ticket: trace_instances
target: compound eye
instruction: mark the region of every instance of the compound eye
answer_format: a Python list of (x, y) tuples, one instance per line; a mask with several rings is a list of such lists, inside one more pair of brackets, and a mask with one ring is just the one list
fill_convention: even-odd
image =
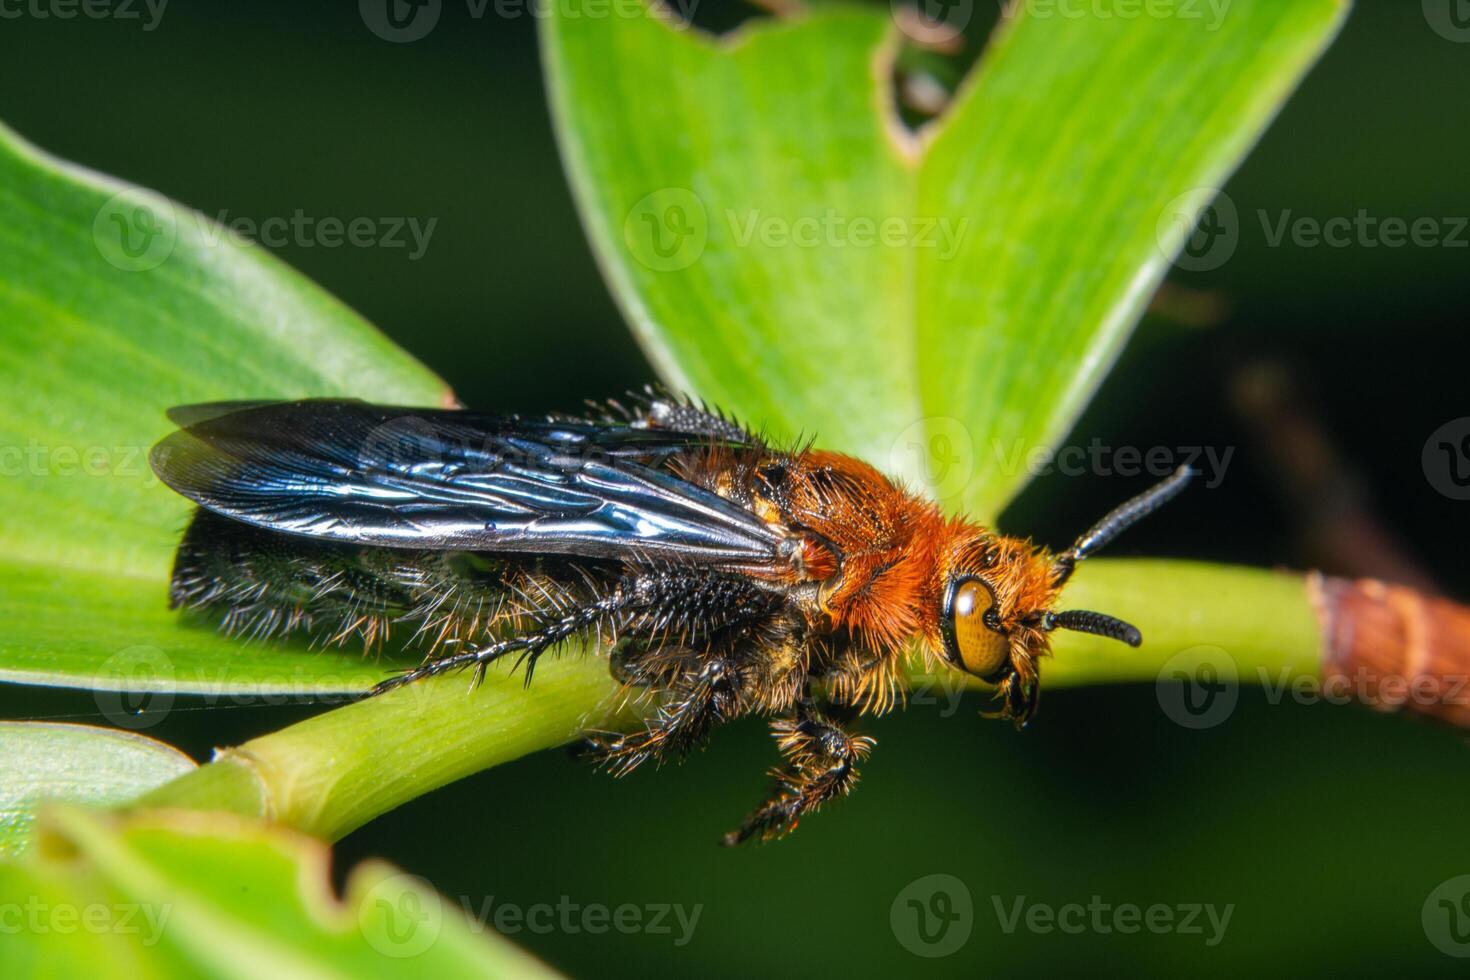
[(982, 581), (972, 579), (959, 584), (954, 593), (951, 611), (955, 645), (964, 669), (970, 673), (983, 678), (990, 678), (1009, 662), (1010, 646), (1008, 637), (987, 624), (987, 620), (996, 621), (992, 611), (995, 605), (994, 595)]

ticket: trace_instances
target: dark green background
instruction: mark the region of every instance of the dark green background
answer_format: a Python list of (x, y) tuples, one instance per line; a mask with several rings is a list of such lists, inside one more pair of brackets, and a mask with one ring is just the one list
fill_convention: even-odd
[[(514, 939), (571, 974), (1031, 974), (1074, 968), (1138, 973), (1464, 972), (1427, 942), (1419, 916), (1431, 888), (1470, 869), (1470, 755), (1458, 735), (1361, 710), (1281, 704), (1247, 688), (1226, 725), (1192, 733), (1167, 720), (1151, 686), (1048, 693), (1039, 722), (1023, 736), (977, 718), (978, 700), (949, 717), (922, 705), (871, 724), (880, 742), (858, 793), (777, 846), (726, 851), (714, 842), (761, 794), (773, 751), (759, 723), (733, 725), (688, 765), (615, 782), (548, 752), (461, 782), (379, 820), (340, 844), (341, 865), (380, 854), (470, 903), (702, 904), (693, 942), (676, 949), (668, 935), (517, 934)], [(447, 0), (439, 28), (416, 44), (388, 45), (366, 30), (354, 4), (172, 2), (152, 33), (136, 21), (0, 19), (0, 119), (56, 154), (159, 189), (211, 215), (440, 218), (425, 257), (411, 263), (403, 250), (285, 247), (283, 257), (358, 309), (450, 381), (467, 403), (493, 409), (567, 408), (650, 379), (595, 270), (560, 171), (543, 98), (532, 19), (471, 19), (463, 3)], [(1411, 0), (1370, 0), (1227, 189), (1243, 216), (1240, 250), (1223, 269), (1174, 281), (1220, 292), (1231, 312), (1214, 328), (1148, 322), (1073, 437), (1140, 446), (1202, 444), (1237, 448), (1225, 486), (1190, 498), (1129, 537), (1116, 551), (1356, 571), (1373, 563), (1316, 523), (1360, 499), (1421, 567), (1453, 595), (1470, 594), (1465, 558), (1468, 505), (1439, 496), (1424, 477), (1419, 452), (1437, 425), (1470, 412), (1465, 383), (1468, 249), (1268, 247), (1256, 215), (1446, 217), (1470, 215), (1470, 47), (1437, 36)], [(1336, 445), (1349, 471), (1303, 513), (1281, 494), (1288, 481), (1231, 398), (1251, 363), (1290, 371), (1304, 411)], [(1208, 949), (1200, 936), (1003, 933), (991, 901), (1235, 904), (1225, 942)], [(909, 954), (889, 926), (890, 905), (909, 881), (937, 871), (962, 878), (975, 902), (974, 932), (960, 953), (934, 961)], [(1005, 526), (1059, 544), (1135, 486), (1122, 480), (1042, 478), (1006, 516)], [(176, 711), (152, 733), (196, 753), (275, 729), (311, 708)], [(6, 717), (89, 711), (88, 696), (15, 688), (0, 698)], [(739, 15), (708, 0), (699, 15), (726, 23)]]

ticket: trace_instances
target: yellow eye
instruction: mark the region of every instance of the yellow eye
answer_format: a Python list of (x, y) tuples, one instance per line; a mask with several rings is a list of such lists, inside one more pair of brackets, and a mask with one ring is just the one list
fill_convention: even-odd
[(964, 669), (970, 673), (983, 678), (991, 677), (1008, 662), (1010, 647), (1008, 638), (985, 624), (985, 617), (994, 605), (994, 597), (989, 588), (981, 581), (972, 579), (959, 584), (954, 593), (950, 612), (955, 650)]

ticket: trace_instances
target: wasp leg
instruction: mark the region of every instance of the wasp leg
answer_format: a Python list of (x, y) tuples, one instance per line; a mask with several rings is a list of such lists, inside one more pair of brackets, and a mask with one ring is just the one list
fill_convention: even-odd
[(776, 784), (766, 802), (747, 816), (738, 829), (725, 835), (723, 844), (731, 846), (753, 839), (770, 840), (784, 836), (794, 830), (802, 816), (815, 811), (829, 800), (848, 793), (857, 780), (856, 764), (868, 755), (875, 743), (870, 737), (852, 735), (822, 715), (808, 696), (798, 702), (794, 716), (774, 720), (771, 728), (788, 763), (772, 772)]
[(792, 634), (790, 624), (770, 619), (771, 608), (763, 604), (757, 589), (742, 601), (723, 604), (722, 619), (705, 621), (716, 626), (712, 648), (667, 647), (661, 643), (624, 645), (614, 674), (624, 685), (661, 691), (665, 696), (653, 719), (642, 730), (629, 734), (589, 733), (577, 753), (608, 766), (621, 776), (649, 759), (684, 758), (717, 725), (746, 714), (786, 710), (802, 696), (807, 666), (806, 650), (801, 636)]
[(381, 682), (372, 689), (371, 695), (379, 694), (418, 680), (454, 670), (476, 667), (476, 684), (482, 679), (486, 668), (492, 663), (512, 653), (520, 653), (515, 665), (525, 665), (525, 684), (530, 685), (536, 662), (552, 646), (616, 616), (630, 601), (627, 593), (620, 589), (594, 601), (568, 609), (555, 618), (545, 620), (531, 630), (472, 649), (466, 652), (428, 661), (419, 667)]
[(625, 775), (650, 759), (682, 758), (704, 741), (714, 727), (742, 713), (744, 706), (744, 682), (731, 657), (703, 655), (698, 667), (683, 674), (668, 690), (668, 697), (642, 729), (628, 734), (588, 733), (579, 754), (619, 775)]

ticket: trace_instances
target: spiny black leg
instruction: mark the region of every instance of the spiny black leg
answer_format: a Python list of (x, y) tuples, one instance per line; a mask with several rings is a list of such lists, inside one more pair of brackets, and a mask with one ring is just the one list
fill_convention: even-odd
[(629, 603), (627, 593), (621, 588), (609, 595), (587, 604), (570, 609), (557, 618), (543, 622), (533, 630), (475, 648), (464, 653), (439, 658), (377, 684), (370, 693), (376, 695), (418, 680), (453, 670), (474, 666), (476, 683), (480, 681), (488, 665), (511, 653), (520, 653), (515, 666), (525, 665), (525, 683), (529, 685), (538, 658), (554, 645), (601, 622), (614, 615)]
[(743, 681), (738, 669), (729, 657), (703, 654), (699, 666), (683, 675), (669, 690), (669, 697), (643, 729), (628, 734), (588, 733), (579, 754), (607, 767), (616, 775), (625, 775), (649, 759), (682, 758), (703, 741), (714, 727), (738, 715), (743, 707), (742, 687)]
[(775, 720), (771, 727), (788, 765), (773, 771), (775, 784), (767, 801), (745, 818), (739, 829), (724, 835), (723, 844), (730, 846), (752, 839), (769, 840), (779, 838), (794, 830), (802, 816), (815, 811), (825, 802), (850, 791), (857, 779), (856, 764), (868, 755), (875, 743), (870, 737), (852, 735), (821, 715), (807, 696), (797, 706), (794, 716)]
[(371, 693), (376, 694), (447, 671), (475, 666), (480, 677), (483, 667), (511, 653), (519, 653), (516, 665), (526, 664), (526, 683), (530, 682), (537, 659), (550, 647), (576, 634), (609, 624), (614, 631), (650, 643), (701, 640), (750, 628), (770, 618), (783, 604), (780, 594), (756, 581), (738, 576), (689, 569), (657, 568), (630, 573), (600, 596), (576, 598), (556, 592), (533, 580), (537, 592), (520, 589), (532, 610), (525, 613), (533, 625), (524, 632), (475, 647), (463, 653), (435, 659), (378, 685)]

